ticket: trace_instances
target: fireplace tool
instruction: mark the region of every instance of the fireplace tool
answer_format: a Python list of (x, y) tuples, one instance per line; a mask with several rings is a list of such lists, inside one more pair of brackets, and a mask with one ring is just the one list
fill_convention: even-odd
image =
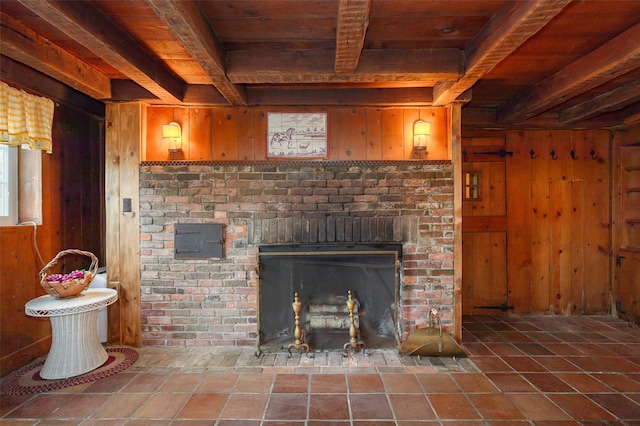
[(288, 357), (292, 357), (292, 350), (294, 347), (296, 351), (301, 354), (306, 354), (309, 358), (309, 352), (310, 348), (308, 344), (303, 341), (301, 328), (300, 325), (300, 314), (302, 305), (298, 297), (297, 291), (294, 295), (294, 300), (292, 304), (292, 308), (295, 316), (295, 326), (294, 333), (295, 343), (291, 343), (288, 347)]
[(350, 341), (344, 345), (342, 354), (344, 357), (348, 356), (348, 350), (351, 349), (354, 353), (362, 349), (364, 355), (365, 354), (366, 348), (366, 344), (358, 339), (359, 335), (359, 330), (356, 329), (354, 316), (355, 302), (352, 297), (351, 291), (348, 291), (348, 299), (346, 303), (349, 312), (350, 324), (349, 331)]

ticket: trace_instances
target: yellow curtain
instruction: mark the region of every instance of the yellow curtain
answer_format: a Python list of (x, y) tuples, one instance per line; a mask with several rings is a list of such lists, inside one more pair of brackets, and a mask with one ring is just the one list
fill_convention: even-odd
[(54, 102), (49, 99), (29, 94), (21, 90), (11, 87), (4, 82), (0, 82), (0, 143), (10, 145), (17, 145), (28, 144), (31, 149), (43, 150), (52, 153), (52, 128), (54, 109)]

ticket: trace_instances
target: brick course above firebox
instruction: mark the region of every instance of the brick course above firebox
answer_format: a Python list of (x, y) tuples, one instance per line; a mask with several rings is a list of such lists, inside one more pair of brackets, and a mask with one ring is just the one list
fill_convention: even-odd
[[(416, 326), (426, 325), (428, 309), (436, 307), (442, 310), (445, 325), (451, 328), (453, 319), (453, 239), (454, 235), (453, 166), (449, 161), (439, 162), (315, 162), (197, 163), (142, 163), (140, 177), (141, 319), (144, 345), (182, 346), (255, 345), (257, 334), (257, 252), (261, 244), (357, 242), (393, 242), (404, 244), (400, 288), (400, 323), (404, 336)], [(174, 227), (176, 223), (225, 223), (225, 257), (221, 259), (195, 260), (174, 259)]]

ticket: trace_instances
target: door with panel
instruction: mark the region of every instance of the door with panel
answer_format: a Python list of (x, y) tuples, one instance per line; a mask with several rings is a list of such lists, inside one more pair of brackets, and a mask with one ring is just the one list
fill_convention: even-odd
[(465, 138), (462, 145), (463, 153), (463, 223), (462, 246), (463, 270), (462, 279), (463, 283), (462, 300), (464, 315), (481, 314), (501, 314), (510, 311), (508, 296), (507, 269), (506, 173), (505, 160), (509, 154), (505, 150), (504, 138)]
[(618, 183), (617, 200), (617, 217), (614, 238), (616, 242), (615, 247), (614, 284), (615, 308), (619, 316), (629, 321), (640, 323), (640, 142), (634, 144), (617, 146), (618, 153), (617, 178)]

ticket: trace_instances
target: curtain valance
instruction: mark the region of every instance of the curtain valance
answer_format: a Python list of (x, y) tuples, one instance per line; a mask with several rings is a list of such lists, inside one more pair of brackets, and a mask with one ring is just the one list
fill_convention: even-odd
[(29, 94), (24, 91), (11, 87), (4, 82), (0, 82), (0, 143), (10, 145), (17, 145), (28, 144), (31, 149), (43, 150), (52, 153), (52, 128), (54, 109), (54, 102), (49, 99)]

